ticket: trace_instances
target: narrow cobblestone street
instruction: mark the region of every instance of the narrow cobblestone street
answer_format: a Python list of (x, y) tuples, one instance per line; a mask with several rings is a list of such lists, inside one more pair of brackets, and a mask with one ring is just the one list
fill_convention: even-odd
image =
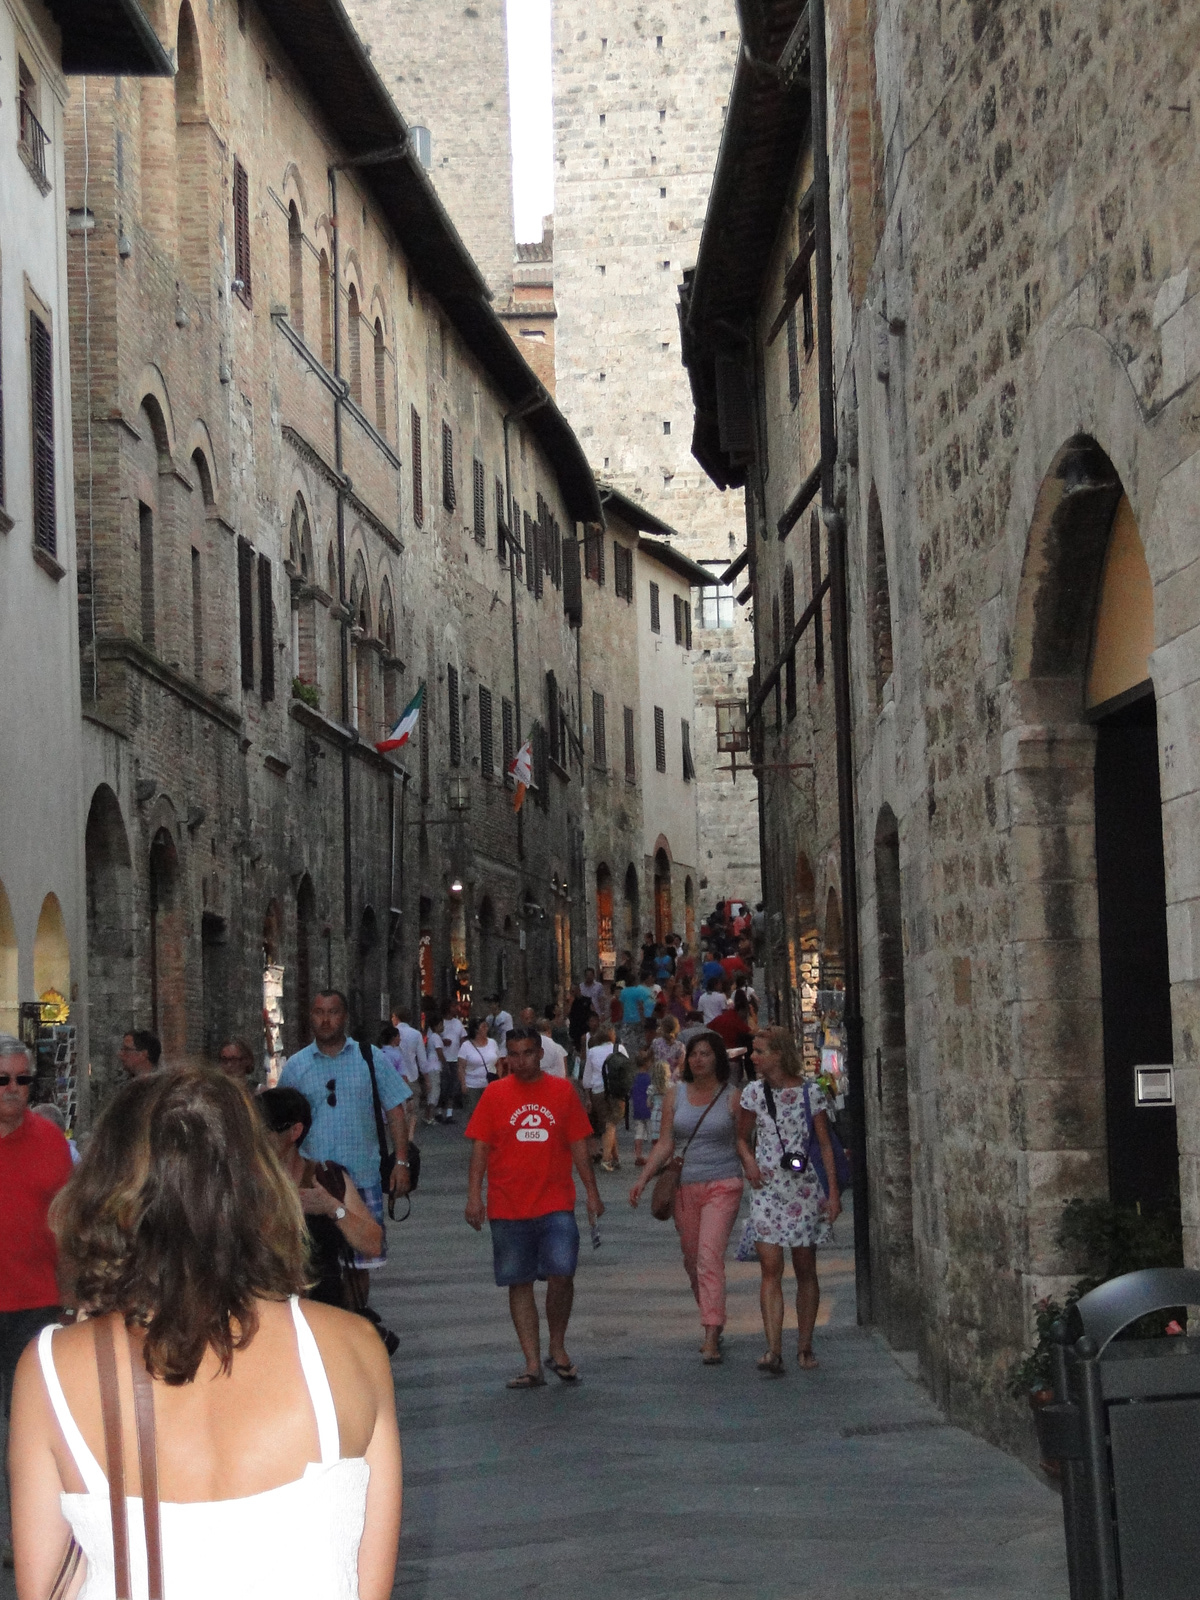
[[(699, 1328), (673, 1228), (627, 1206), (628, 1171), (600, 1178), (607, 1205), (599, 1252), (584, 1244), (568, 1347), (584, 1381), (529, 1393), (506, 1392), (503, 1382), (521, 1366), (503, 1294), (492, 1286), (489, 1237), (473, 1235), (462, 1219), (466, 1158), (460, 1133), (439, 1128), (420, 1130), (426, 1164), (410, 1224), (390, 1228), (391, 1263), (376, 1302), (403, 1339), (394, 1364), (405, 1455), (405, 1515), (396, 1593), (408, 1600), (495, 1600), (514, 1595), (615, 1600), (787, 1600), (806, 1593), (842, 1600), (920, 1595), (925, 1600), (1061, 1600), (1067, 1592), (1059, 1499), (1023, 1466), (943, 1421), (881, 1340), (855, 1327), (850, 1217), (837, 1223), (839, 1247), (823, 1252), (819, 1371), (769, 1381), (753, 1370), (762, 1348), (754, 1265), (733, 1264), (726, 1364), (711, 1370), (698, 1362)], [(794, 1335), (785, 1335), (785, 1349), (794, 1363)]]

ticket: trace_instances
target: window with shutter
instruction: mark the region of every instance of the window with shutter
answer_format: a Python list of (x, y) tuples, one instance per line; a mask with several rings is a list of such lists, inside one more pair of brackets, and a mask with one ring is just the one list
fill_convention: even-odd
[(695, 775), (690, 738), (690, 723), (686, 720), (681, 720), (681, 737), (682, 771), (684, 781), (689, 782), (693, 780)]
[(261, 672), (261, 698), (264, 703), (273, 700), (275, 689), (275, 650), (271, 560), (261, 553), (258, 558), (260, 640)]
[(522, 515), (520, 505), (514, 499), (512, 503), (511, 522), (511, 547), (512, 569), (517, 578), (522, 577), (523, 563), (523, 551), (521, 539), (522, 521)]
[(474, 536), (477, 542), (482, 545), (486, 543), (486, 490), (485, 471), (483, 463), (476, 459), (473, 463), (473, 500)]
[(234, 223), (234, 280), (231, 287), (248, 307), (252, 302), (251, 281), (250, 225), (248, 174), (240, 162), (235, 159), (234, 168), (233, 193)]
[(801, 293), (803, 344), (806, 358), (812, 355), (815, 343), (811, 270), (811, 266), (806, 266), (803, 275)]
[(660, 595), (659, 584), (651, 582), (649, 586), (650, 602), (650, 630), (656, 633), (661, 632)]
[(676, 645), (682, 645), (684, 629), (683, 620), (683, 605), (681, 599), (678, 595), (673, 595), (673, 611), (674, 637)]
[(624, 768), (626, 780), (631, 783), (636, 781), (635, 721), (633, 708), (626, 706), (623, 711)]
[(654, 729), (656, 770), (664, 774), (667, 770), (666, 759), (665, 715), (662, 707), (654, 706)]
[(253, 599), (254, 573), (254, 552), (252, 546), (244, 538), (239, 538), (237, 551), (238, 569), (239, 632), (241, 667), (241, 684), (244, 689), (253, 689), (255, 680), (254, 654)]
[(538, 535), (538, 530), (529, 513), (525, 510), (522, 514), (525, 557), (525, 572), (527, 588), (538, 596), (541, 591), (542, 573)]
[(459, 673), (453, 665), (447, 665), (447, 697), (449, 712), (449, 764), (456, 767), (461, 765), (462, 757), (461, 718), (461, 704), (459, 696)]
[(562, 759), (563, 753), (560, 747), (560, 728), (559, 693), (555, 672), (549, 671), (545, 677), (546, 726), (548, 735), (548, 752), (550, 760), (560, 765), (564, 764)]
[(442, 421), (442, 494), (443, 504), (446, 510), (453, 511), (456, 506), (456, 494), (454, 476), (453, 445), (453, 434), (449, 423)]
[(607, 767), (605, 712), (605, 696), (601, 693), (593, 690), (592, 703), (593, 759), (596, 767), (603, 770)]
[(585, 530), (584, 547), (585, 576), (603, 586), (605, 578), (604, 545), (603, 531), (598, 525), (588, 525)]
[(411, 453), (413, 521), (416, 527), (422, 527), (424, 518), (422, 456), (422, 426), (421, 417), (415, 406), (411, 408)]
[(490, 690), (480, 684), (479, 689), (479, 713), (480, 767), (481, 774), (486, 777), (493, 777), (494, 771), (493, 719), (492, 695)]
[(506, 698), (502, 698), (502, 752), (503, 774), (507, 780), (510, 776), (510, 768), (515, 756), (515, 734), (514, 711), (512, 702)]
[(38, 315), (30, 312), (31, 417), (33, 440), (33, 535), (35, 545), (53, 558), (57, 554), (53, 370), (53, 355), (50, 331)]
[(563, 612), (574, 627), (582, 624), (582, 581), (579, 546), (575, 538), (569, 534), (561, 535), (560, 549), (563, 574)]
[(692, 610), (689, 596), (682, 601), (684, 624), (684, 645), (687, 650), (692, 650)]
[[(798, 333), (794, 303), (787, 313), (787, 352), (789, 401), (794, 406), (798, 403), (800, 390), (799, 355)], [(787, 271), (789, 276), (794, 262), (789, 258)]]
[(504, 488), (500, 479), (496, 478), (494, 482), (496, 509), (497, 537), (497, 554), (501, 565), (507, 565), (508, 556), (507, 521)]
[[(789, 561), (785, 567), (783, 582), (783, 638), (785, 642), (790, 641), (795, 624), (795, 591), (793, 567)], [(788, 655), (785, 666), (785, 694), (786, 712), (789, 722), (795, 718), (797, 707), (796, 678), (796, 656), (793, 648)]]

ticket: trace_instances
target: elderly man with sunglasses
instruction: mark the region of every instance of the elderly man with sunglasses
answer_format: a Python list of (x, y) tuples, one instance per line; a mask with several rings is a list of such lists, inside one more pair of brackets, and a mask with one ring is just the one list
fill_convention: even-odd
[(49, 1204), (71, 1175), (72, 1161), (66, 1137), (52, 1122), (29, 1113), (29, 1097), (34, 1080), (30, 1050), (14, 1036), (0, 1034), (0, 1215), (4, 1216), (0, 1232), (0, 1382), (7, 1414), (14, 1369), (25, 1345), (43, 1326), (57, 1319), (56, 1245), (47, 1223)]
[[(361, 1045), (347, 1035), (348, 1005), (340, 990), (317, 993), (310, 1014), (314, 1042), (290, 1057), (279, 1079), (279, 1087), (298, 1089), (308, 1099), (313, 1115), (312, 1127), (300, 1150), (304, 1157), (317, 1162), (334, 1162), (347, 1170), (376, 1221), (382, 1225), (384, 1196), (381, 1184), (379, 1144), (370, 1073)], [(399, 1196), (409, 1192), (408, 1135), (404, 1103), (412, 1093), (407, 1083), (380, 1052), (373, 1057), (380, 1105), (395, 1151), (396, 1163), (391, 1175), (391, 1192)], [(382, 1267), (386, 1258), (386, 1230), (383, 1249), (378, 1257), (356, 1256), (363, 1302), (367, 1299), (367, 1272)]]

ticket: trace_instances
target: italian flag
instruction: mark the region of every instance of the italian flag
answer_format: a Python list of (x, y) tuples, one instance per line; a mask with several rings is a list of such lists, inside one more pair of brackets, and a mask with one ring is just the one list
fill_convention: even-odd
[(376, 743), (375, 748), (382, 754), (402, 747), (409, 742), (418, 721), (421, 712), (426, 685), (422, 684), (412, 699), (406, 706), (394, 727), (385, 740)]
[(532, 781), (532, 747), (531, 740), (526, 740), (522, 745), (507, 769), (515, 780), (516, 786), (513, 805), (514, 812), (520, 811), (526, 792)]

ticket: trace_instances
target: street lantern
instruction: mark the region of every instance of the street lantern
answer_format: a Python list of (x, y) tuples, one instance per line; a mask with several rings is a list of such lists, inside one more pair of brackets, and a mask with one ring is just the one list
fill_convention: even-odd
[(732, 754), (748, 752), (749, 748), (747, 702), (743, 699), (716, 701), (716, 733), (718, 754)]
[(469, 808), (470, 802), (470, 788), (468, 778), (460, 772), (450, 775), (448, 782), (448, 805), (451, 810), (463, 811)]

